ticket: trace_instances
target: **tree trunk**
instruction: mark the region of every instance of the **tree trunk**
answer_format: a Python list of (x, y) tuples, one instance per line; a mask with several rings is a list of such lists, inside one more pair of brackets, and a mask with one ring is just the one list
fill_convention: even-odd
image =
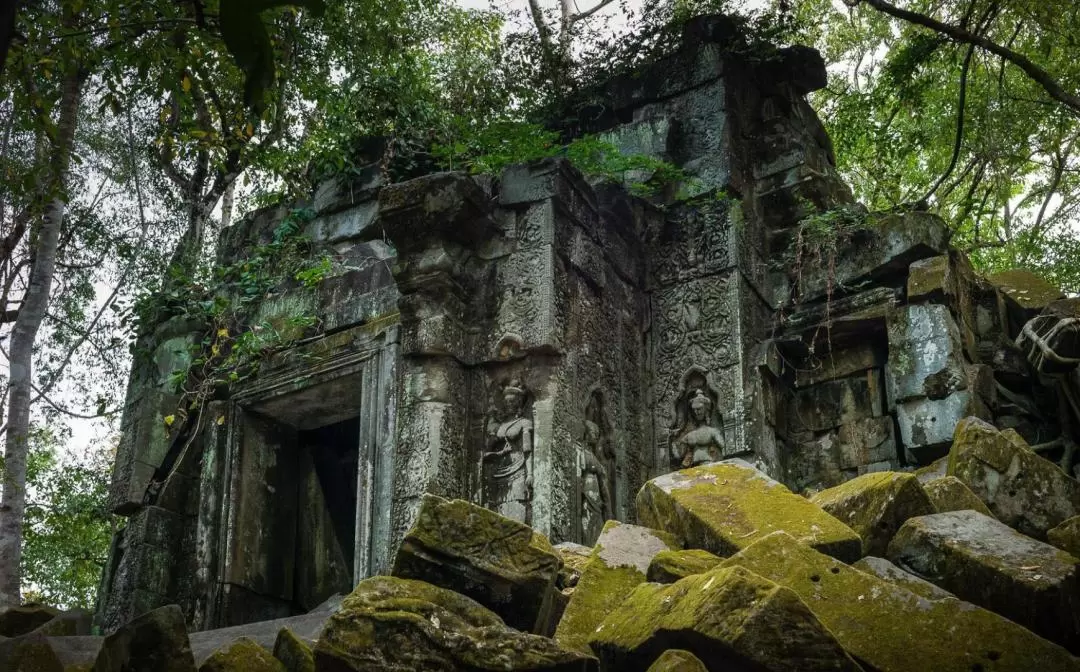
[(234, 179), (226, 188), (222, 196), (221, 215), (221, 229), (228, 227), (231, 222), (234, 204), (236, 182)]
[(44, 214), (31, 250), (34, 258), (25, 295), (11, 334), (9, 360), (8, 428), (6, 438), (2, 497), (0, 495), (0, 607), (16, 605), (20, 603), (22, 536), (26, 499), (26, 475), (32, 382), (32, 360), (34, 343), (47, 309), (53, 278), (59, 237), (66, 209), (66, 187), (83, 83), (83, 74), (74, 70), (66, 75), (60, 105), (56, 139), (51, 148), (49, 183), (43, 191), (47, 200)]

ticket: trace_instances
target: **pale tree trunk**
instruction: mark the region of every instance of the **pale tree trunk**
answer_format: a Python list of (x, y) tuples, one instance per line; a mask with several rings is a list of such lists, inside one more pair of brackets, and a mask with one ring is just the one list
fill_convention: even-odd
[(0, 497), (0, 607), (20, 604), (21, 562), (26, 493), (26, 475), (32, 382), (32, 359), (34, 343), (47, 309), (53, 278), (59, 237), (66, 209), (66, 187), (83, 81), (82, 73), (74, 71), (66, 75), (60, 103), (56, 139), (51, 148), (49, 183), (43, 191), (47, 200), (41, 223), (31, 244), (33, 259), (28, 285), (11, 333), (9, 356), (8, 426), (5, 444), (3, 491)]
[(222, 196), (221, 215), (221, 229), (228, 227), (231, 222), (234, 205), (236, 181), (234, 179), (226, 188)]

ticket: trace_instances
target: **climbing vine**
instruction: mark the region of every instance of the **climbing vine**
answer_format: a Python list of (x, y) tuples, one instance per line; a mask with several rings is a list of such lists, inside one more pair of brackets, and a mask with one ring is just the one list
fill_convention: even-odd
[(312, 314), (300, 313), (273, 320), (256, 320), (256, 310), (265, 299), (288, 282), (307, 289), (316, 288), (334, 269), (334, 261), (328, 254), (312, 259), (310, 239), (300, 233), (304, 224), (315, 217), (311, 209), (293, 209), (277, 226), (269, 243), (256, 246), (243, 258), (231, 264), (216, 267), (209, 282), (175, 275), (166, 294), (145, 294), (136, 305), (135, 312), (139, 333), (147, 333), (168, 318), (182, 317), (205, 325), (202, 338), (190, 346), (190, 365), (175, 370), (169, 375), (168, 384), (181, 397), (175, 413), (163, 418), (166, 427), (182, 426), (190, 413), (199, 409), (221, 389), (253, 376), (267, 356), (319, 330), (318, 319)]

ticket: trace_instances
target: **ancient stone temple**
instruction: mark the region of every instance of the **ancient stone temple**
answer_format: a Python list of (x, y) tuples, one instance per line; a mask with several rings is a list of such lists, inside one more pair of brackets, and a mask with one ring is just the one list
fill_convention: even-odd
[[(830, 142), (805, 95), (825, 85), (824, 63), (814, 50), (788, 47), (765, 59), (731, 55), (724, 21), (690, 23), (681, 51), (601, 91), (607, 104), (585, 127), (628, 151), (664, 158), (690, 175), (681, 192), (641, 199), (623, 184), (592, 183), (562, 159), (514, 166), (493, 178), (446, 171), (391, 183), (378, 165), (322, 183), (308, 205), (317, 214), (303, 229), (316, 254), (332, 258), (332, 271), (314, 287), (288, 280), (261, 299), (250, 328), (278, 329), (296, 314), (311, 314), (319, 328), (263, 361), (256, 374), (219, 391), (178, 428), (162, 423), (178, 407), (169, 374), (190, 365), (191, 345), (203, 339), (206, 326), (174, 317), (143, 338), (150, 353), (132, 372), (111, 497), (114, 509), (129, 520), (116, 539), (103, 583), (99, 619), (107, 630), (159, 605), (177, 603), (197, 630), (307, 612), (366, 577), (387, 571), (425, 493), (470, 500), (534, 527), (552, 540), (593, 544), (607, 518), (633, 522), (633, 499), (645, 480), (681, 468), (740, 455), (795, 490), (827, 487), (868, 471), (924, 465), (945, 454), (958, 419), (973, 414), (1015, 428), (1036, 444), (1058, 438), (1031, 434), (1052, 427), (1052, 385), (1041, 386), (1012, 342), (1022, 325), (1054, 297), (978, 279), (961, 255), (949, 249), (944, 223), (927, 213), (862, 214), (836, 172)], [(857, 213), (867, 223), (839, 241), (835, 255), (806, 263), (799, 223), (809, 215), (839, 209)], [(289, 208), (256, 211), (222, 233), (217, 262), (229, 265), (270, 240)]]

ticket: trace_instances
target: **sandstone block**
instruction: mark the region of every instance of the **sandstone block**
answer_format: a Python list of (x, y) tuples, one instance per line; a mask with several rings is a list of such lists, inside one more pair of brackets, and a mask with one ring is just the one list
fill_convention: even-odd
[(685, 577), (706, 572), (714, 568), (722, 562), (722, 558), (703, 550), (697, 549), (662, 551), (653, 558), (649, 566), (646, 579), (651, 582), (666, 583), (672, 583)]
[(969, 416), (957, 425), (949, 458), (948, 474), (960, 479), (983, 501), (1000, 521), (1033, 538), (1044, 540), (1049, 529), (1080, 513), (1080, 483), (1066, 475), (1058, 466), (1033, 452), (1018, 434), (1010, 430), (1002, 432), (984, 421)]
[(153, 670), (163, 672), (193, 672), (196, 668), (182, 610), (176, 605), (169, 605), (146, 613), (129, 622), (103, 641), (93, 668), (94, 672), (127, 672), (131, 670)]
[(55, 618), (60, 612), (54, 608), (38, 604), (12, 607), (0, 612), (0, 637), (15, 637), (29, 633)]
[(313, 652), (308, 644), (287, 628), (282, 628), (279, 632), (273, 648), (273, 654), (284, 666), (286, 672), (315, 672)]
[(1080, 516), (1074, 516), (1048, 531), (1047, 538), (1048, 542), (1056, 547), (1065, 551), (1076, 557), (1080, 558)]
[(970, 672), (977, 669), (1022, 672), (1077, 669), (1078, 661), (1064, 649), (997, 614), (956, 599), (931, 600), (830, 558), (781, 532), (770, 535), (725, 561), (724, 566), (743, 566), (795, 591), (853, 657), (868, 668), (888, 672)]
[(36, 634), (13, 638), (6, 638), (0, 639), (0, 672), (65, 672), (65, 667), (53, 649), (45, 636)]
[(923, 483), (923, 489), (933, 504), (938, 513), (963, 510), (973, 510), (988, 516), (993, 516), (992, 512), (978, 496), (960, 480), (953, 476), (945, 475)]
[(212, 654), (199, 668), (199, 672), (287, 672), (284, 664), (272, 655), (256, 642), (248, 638), (240, 638), (234, 642), (227, 648), (220, 649)]
[(426, 494), (413, 527), (407, 534), (398, 551), (392, 571), (394, 577), (420, 580), (462, 593), (500, 615), (508, 625), (523, 631), (546, 634), (553, 602), (554, 587), (562, 562), (547, 539), (527, 526), (479, 506), (460, 500), (450, 501)]
[(935, 513), (934, 506), (913, 474), (893, 472), (877, 472), (857, 477), (838, 486), (819, 492), (809, 500), (849, 526), (862, 537), (862, 555), (883, 555), (892, 537), (908, 518)]
[(734, 459), (675, 472), (649, 481), (637, 495), (636, 504), (639, 519), (643, 524), (673, 533), (685, 548), (703, 549), (724, 557), (737, 552), (770, 533), (783, 530), (819, 550), (847, 562), (852, 562), (861, 557), (861, 538), (846, 525), (742, 460)]
[(904, 588), (927, 599), (937, 600), (956, 597), (952, 594), (925, 580), (898, 567), (887, 559), (868, 555), (852, 565), (852, 567)]
[(1056, 300), (1065, 298), (1060, 289), (1040, 276), (1026, 269), (1012, 269), (988, 275), (987, 279), (990, 283), (1016, 302), (1023, 309), (1037, 312)]
[(911, 518), (900, 530), (889, 547), (888, 556), (893, 562), (953, 593), (960, 598), (996, 612), (1074, 651), (1080, 650), (1080, 560), (1061, 550), (1023, 535), (994, 519), (973, 511), (965, 510)]
[(597, 629), (593, 645), (605, 669), (625, 671), (645, 670), (664, 651), (672, 648), (685, 649), (700, 659), (708, 670), (744, 669), (793, 670), (859, 670), (858, 666), (848, 657), (831, 633), (823, 626), (794, 592), (741, 567), (724, 567), (686, 578), (669, 585), (646, 583), (639, 585), (621, 605), (606, 617)]
[(588, 654), (563, 649), (549, 638), (519, 632), (507, 627), (497, 615), (470, 598), (420, 581), (380, 576), (363, 580), (344, 601), (341, 610), (331, 616), (314, 649), (316, 669), (346, 672), (395, 672), (402, 670), (453, 672), (519, 671), (588, 672), (596, 670), (596, 659)]
[(677, 649), (669, 649), (660, 655), (653, 664), (649, 667), (647, 672), (709, 672), (701, 660), (688, 651)]
[(644, 582), (652, 559), (660, 552), (677, 548), (677, 543), (671, 535), (639, 526), (608, 521), (600, 535), (555, 632), (555, 640), (564, 647), (585, 651), (600, 622), (627, 597), (636, 586)]

